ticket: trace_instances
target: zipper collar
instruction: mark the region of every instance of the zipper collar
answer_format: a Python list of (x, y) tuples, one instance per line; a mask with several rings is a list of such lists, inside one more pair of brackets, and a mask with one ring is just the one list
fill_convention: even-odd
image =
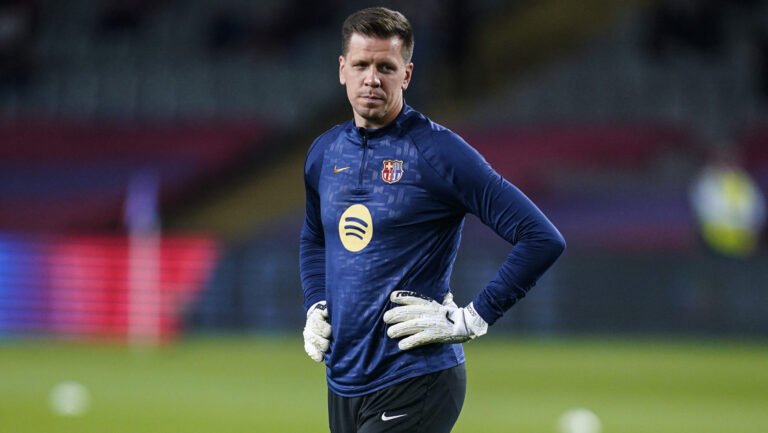
[(398, 137), (403, 129), (403, 125), (405, 121), (414, 111), (411, 107), (407, 105), (404, 100), (402, 110), (397, 117), (390, 123), (378, 129), (368, 129), (361, 127), (356, 127), (353, 120), (348, 122), (345, 130), (345, 134), (350, 142), (362, 146), (365, 140), (368, 147), (375, 147), (376, 143), (385, 137)]

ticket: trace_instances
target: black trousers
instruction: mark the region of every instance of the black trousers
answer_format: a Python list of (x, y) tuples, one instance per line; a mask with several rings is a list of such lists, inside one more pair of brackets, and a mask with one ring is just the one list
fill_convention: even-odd
[(329, 390), (328, 395), (329, 427), (332, 433), (376, 433), (380, 432), (397, 433), (449, 433), (461, 412), (466, 392), (466, 371), (464, 363), (455, 367), (406, 380), (372, 393), (356, 397), (346, 397), (340, 396)]

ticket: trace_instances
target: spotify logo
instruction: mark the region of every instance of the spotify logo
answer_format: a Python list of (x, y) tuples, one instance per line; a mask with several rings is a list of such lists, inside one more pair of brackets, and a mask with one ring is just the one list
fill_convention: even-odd
[(342, 244), (348, 250), (352, 252), (357, 252), (365, 248), (371, 240), (373, 230), (372, 219), (370, 212), (364, 205), (359, 204), (355, 204), (346, 209), (341, 216), (339, 223), (339, 233)]

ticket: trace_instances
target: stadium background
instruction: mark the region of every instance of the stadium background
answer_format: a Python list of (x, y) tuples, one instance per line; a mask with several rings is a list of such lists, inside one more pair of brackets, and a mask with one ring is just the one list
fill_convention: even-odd
[[(341, 21), (353, 10), (370, 5), (355, 1), (36, 1), (0, 1), (0, 431), (325, 431), (323, 371), (304, 356), (299, 336), (304, 318), (298, 274), (298, 235), (303, 215), (302, 163), (312, 138), (351, 115), (336, 73)], [(768, 5), (761, 1), (480, 0), (473, 1), (380, 1), (407, 14), (416, 30), (414, 78), (406, 102), (464, 136), (502, 175), (525, 191), (561, 229), (569, 250), (526, 298), (495, 326), (488, 338), (467, 346), (470, 366), (469, 398), (456, 431), (555, 432), (559, 414), (573, 407), (587, 406), (601, 417), (604, 432), (766, 431), (768, 399), (768, 266), (764, 231), (749, 234), (757, 248), (732, 254), (709, 247), (702, 239), (690, 195), (700, 170), (724, 155), (739, 161), (762, 191), (768, 191)], [(458, 302), (467, 302), (493, 275), (510, 247), (470, 216), (451, 283)], [(88, 388), (89, 410), (69, 415), (50, 409), (51, 388), (71, 380)]]

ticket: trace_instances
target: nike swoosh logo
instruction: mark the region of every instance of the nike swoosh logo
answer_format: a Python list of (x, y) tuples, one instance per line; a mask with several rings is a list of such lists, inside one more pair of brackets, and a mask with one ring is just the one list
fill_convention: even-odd
[(350, 168), (349, 166), (340, 168), (336, 168), (336, 166), (334, 166), (333, 170), (334, 174), (341, 172)]
[(407, 414), (403, 414), (392, 416), (386, 416), (386, 412), (383, 412), (381, 415), (381, 420), (385, 422), (388, 421), (403, 417), (407, 416)]

